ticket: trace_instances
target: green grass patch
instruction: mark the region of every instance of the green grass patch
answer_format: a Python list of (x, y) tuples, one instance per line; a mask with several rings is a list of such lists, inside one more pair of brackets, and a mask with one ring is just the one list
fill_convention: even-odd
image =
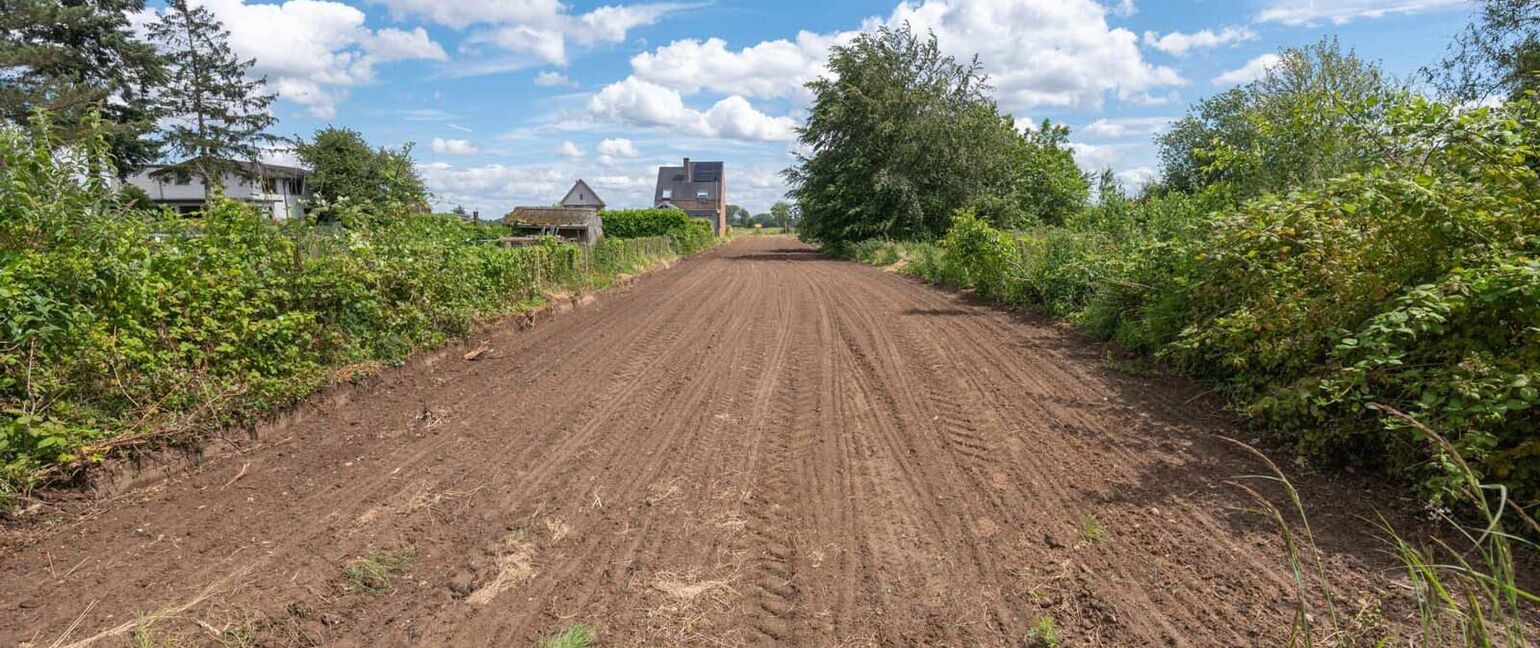
[(352, 590), (359, 593), (382, 594), (392, 590), (391, 581), (393, 576), (410, 566), (413, 555), (410, 548), (396, 551), (381, 550), (372, 552), (366, 556), (354, 559), (343, 567), (342, 576)]
[(587, 648), (593, 644), (597, 636), (591, 627), (583, 623), (574, 623), (559, 633), (543, 639), (537, 644), (538, 648)]

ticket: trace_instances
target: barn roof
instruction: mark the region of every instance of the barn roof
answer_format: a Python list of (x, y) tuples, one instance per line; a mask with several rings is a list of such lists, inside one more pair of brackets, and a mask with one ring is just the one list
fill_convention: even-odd
[(598, 225), (597, 210), (591, 207), (527, 207), (521, 206), (508, 213), (503, 220), (506, 224), (533, 227), (550, 227), (555, 226), (578, 227)]

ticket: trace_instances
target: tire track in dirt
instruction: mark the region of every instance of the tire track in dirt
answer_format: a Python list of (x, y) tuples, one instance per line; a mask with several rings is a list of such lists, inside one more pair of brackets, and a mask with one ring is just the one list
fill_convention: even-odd
[[(53, 520), (8, 530), (0, 562), (0, 645), (50, 645), (74, 623), (73, 641), (158, 610), (197, 600), (177, 618), (249, 626), (273, 645), (384, 646), (526, 645), (578, 619), (595, 625), (607, 645), (1020, 645), (1037, 621), (1050, 616), (1074, 645), (1273, 646), (1287, 635), (1287, 567), (1266, 521), (1239, 511), (1250, 503), (1220, 480), (1256, 468), (1212, 435), (1240, 433), (1191, 398), (1198, 391), (1176, 380), (1140, 381), (1113, 376), (1085, 341), (1052, 325), (1014, 316), (890, 273), (818, 256), (794, 240), (766, 237), (734, 242), (532, 328), (491, 331), (492, 357), (473, 363), (451, 359), (389, 372), (371, 392), (323, 411), (257, 446), (112, 500), (63, 506)], [(1350, 589), (1387, 590), (1383, 559), (1353, 527), (1318, 526), (1336, 577)], [(391, 547), (412, 548), (414, 560), (386, 594), (348, 592), (338, 572), (352, 557)], [(211, 641), (197, 624), (172, 625), (191, 646)], [(1083, 525), (1094, 518), (1111, 539), (1086, 540)]]

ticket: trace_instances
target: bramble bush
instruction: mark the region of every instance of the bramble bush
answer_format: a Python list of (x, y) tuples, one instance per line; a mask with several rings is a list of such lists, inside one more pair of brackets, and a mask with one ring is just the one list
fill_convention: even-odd
[[(1368, 464), (1409, 476), (1435, 504), (1462, 479), (1451, 458), (1403, 419), (1371, 406), (1388, 405), (1446, 434), (1453, 449), (1486, 480), (1505, 484), (1521, 505), (1540, 505), (1540, 300), (1540, 149), (1540, 108), (1528, 100), (1464, 111), (1410, 96), (1385, 107), (1373, 147), (1387, 156), (1372, 170), (1348, 173), (1284, 195), (1267, 194), (1236, 205), (1227, 186), (1129, 200), (1113, 197), (1056, 226), (1006, 234), (961, 213), (936, 254), (933, 243), (904, 244), (908, 272), (1067, 318), (1089, 332), (1160, 357), (1170, 365), (1224, 389), (1244, 412), (1321, 461)], [(1001, 246), (1013, 239), (1014, 255)]]
[(64, 476), (116, 450), (181, 439), (221, 426), (248, 423), (362, 367), (392, 363), (543, 300), (548, 291), (581, 288), (615, 272), (631, 272), (674, 251), (671, 239), (607, 240), (594, 249), (586, 274), (578, 247), (549, 240), (526, 248), (499, 248), (484, 230), (450, 217), (339, 207), (341, 225), (269, 221), (242, 203), (224, 200), (210, 204), (198, 219), (134, 207), (110, 185), (101, 138), (68, 148), (58, 147), (41, 121), (31, 129), (0, 129), (0, 494)]

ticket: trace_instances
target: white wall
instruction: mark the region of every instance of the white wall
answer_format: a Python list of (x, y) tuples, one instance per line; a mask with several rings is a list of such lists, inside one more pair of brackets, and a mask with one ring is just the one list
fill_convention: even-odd
[[(268, 206), (274, 219), (284, 219), (303, 215), (302, 196), (294, 191), (294, 181), (286, 178), (272, 178), (273, 190), (270, 194), (263, 190), (264, 181), (257, 179), (249, 181), (234, 174), (225, 174), (223, 181), (224, 195), (232, 199)], [(157, 169), (145, 169), (130, 175), (127, 182), (147, 192), (152, 200), (163, 202), (200, 202), (205, 198), (204, 183), (201, 177), (190, 176), (184, 185), (169, 177), (161, 178), (151, 177), (151, 173)]]

